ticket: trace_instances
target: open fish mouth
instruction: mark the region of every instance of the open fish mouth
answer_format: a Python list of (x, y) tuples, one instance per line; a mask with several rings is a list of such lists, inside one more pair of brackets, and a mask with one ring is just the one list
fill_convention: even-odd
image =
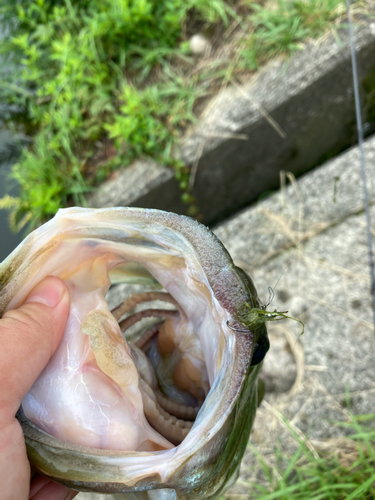
[[(24, 399), (18, 417), (23, 427), (30, 461), (44, 474), (76, 489), (109, 493), (128, 492), (138, 496), (142, 490), (167, 489), (173, 495), (162, 498), (215, 498), (227, 487), (237, 470), (248, 439), (256, 408), (256, 378), (260, 362), (269, 347), (264, 323), (254, 331), (247, 331), (239, 321), (237, 312), (245, 303), (259, 308), (259, 301), (252, 280), (235, 266), (221, 243), (209, 230), (192, 219), (155, 210), (123, 208), (93, 210), (76, 208), (61, 210), (54, 219), (31, 234), (0, 266), (0, 316), (7, 310), (21, 305), (33, 287), (47, 275), (55, 275), (64, 280), (70, 291), (71, 307), (65, 333), (58, 349), (43, 372)], [(159, 288), (126, 296), (111, 311), (105, 299), (111, 280), (117, 282), (141, 281), (157, 283)]]

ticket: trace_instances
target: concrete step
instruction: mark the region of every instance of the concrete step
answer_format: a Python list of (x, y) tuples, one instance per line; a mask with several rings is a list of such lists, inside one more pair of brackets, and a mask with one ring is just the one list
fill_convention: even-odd
[[(288, 62), (278, 60), (242, 85), (234, 84), (218, 94), (208, 106), (194, 130), (180, 144), (179, 157), (196, 172), (193, 192), (203, 216), (203, 222), (210, 224), (229, 216), (255, 200), (263, 193), (278, 188), (280, 170), (285, 169), (297, 175), (307, 171), (355, 142), (356, 130), (349, 41), (346, 30), (340, 30), (335, 36), (331, 35), (321, 42), (308, 45), (304, 50), (295, 54)], [(115, 173), (114, 178), (104, 183), (88, 200), (89, 206), (97, 207), (112, 206), (138, 206), (161, 209), (185, 214), (186, 208), (181, 202), (181, 194), (172, 171), (149, 159), (139, 160), (129, 167)], [(375, 81), (375, 22), (369, 18), (356, 28), (356, 50), (363, 98), (367, 111), (367, 130), (375, 126), (372, 120), (375, 114), (368, 95)]]
[[(251, 441), (269, 465), (276, 465), (277, 447), (292, 454), (298, 447), (297, 441), (283, 420), (284, 416), (296, 434), (307, 442), (312, 452), (339, 451), (338, 438), (344, 437), (348, 431), (332, 422), (349, 420), (348, 397), (351, 412), (358, 414), (374, 413), (375, 400), (374, 328), (371, 302), (366, 229), (358, 148), (353, 149), (309, 173), (276, 194), (220, 225), (215, 232), (225, 245), (237, 264), (250, 272), (265, 303), (268, 296), (268, 286), (275, 287), (276, 297), (267, 309), (287, 311), (305, 323), (305, 334), (301, 337), (301, 325), (292, 321), (268, 323), (271, 343), (271, 349), (265, 359), (262, 376), (268, 390), (264, 401), (258, 410)], [(251, 493), (251, 482), (264, 480), (254, 454), (249, 450), (243, 460), (240, 480), (228, 493), (228, 498), (240, 498)], [(373, 181), (375, 177), (375, 135), (366, 141), (365, 150), (370, 191), (372, 226), (375, 220), (375, 195)]]

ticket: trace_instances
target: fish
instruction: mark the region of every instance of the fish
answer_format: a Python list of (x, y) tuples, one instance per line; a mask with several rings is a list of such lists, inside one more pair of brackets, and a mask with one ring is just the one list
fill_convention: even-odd
[[(37, 284), (48, 275), (58, 276), (67, 284), (71, 298), (70, 312), (62, 341), (46, 367), (23, 400), (17, 416), (23, 430), (30, 463), (45, 476), (76, 490), (120, 495), (129, 500), (215, 499), (224, 493), (238, 477), (241, 460), (247, 445), (257, 406), (257, 377), (269, 344), (265, 322), (246, 324), (246, 316), (239, 314), (245, 308), (260, 308), (261, 304), (252, 279), (234, 264), (225, 247), (208, 228), (191, 218), (153, 209), (119, 207), (99, 209), (74, 207), (61, 210), (49, 221), (32, 232), (0, 265), (0, 318), (7, 310), (19, 307)], [(112, 284), (111, 275), (114, 283), (147, 283), (150, 289), (126, 296), (112, 310), (105, 299)]]

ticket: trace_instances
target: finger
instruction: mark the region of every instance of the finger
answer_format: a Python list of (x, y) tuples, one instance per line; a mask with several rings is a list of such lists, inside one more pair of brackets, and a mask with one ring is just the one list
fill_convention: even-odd
[(6, 418), (13, 418), (23, 398), (46, 365), (57, 348), (64, 331), (69, 311), (69, 293), (63, 281), (56, 277), (48, 276), (34, 288), (26, 299), (24, 304), (17, 309), (6, 312), (0, 322), (0, 418), (3, 417), (3, 424)]
[(47, 500), (54, 499), (52, 500), (60, 499), (67, 500), (75, 497), (79, 492), (74, 491), (43, 476), (36, 474), (33, 478), (31, 482), (29, 497), (29, 500)]
[(73, 491), (66, 487), (53, 481), (47, 479), (38, 490), (32, 494), (30, 489), (29, 500), (70, 500), (74, 498), (78, 493), (77, 491)]
[(31, 474), (31, 480), (30, 485), (29, 498), (31, 498), (35, 496), (49, 481), (50, 483), (50, 479), (37, 473), (33, 474), (35, 475)]
[(30, 466), (26, 454), (26, 450), (24, 438), (22, 430), (17, 420), (13, 417), (13, 422), (5, 427), (0, 427), (0, 465), (1, 493), (0, 498), (6, 500), (25, 500), (28, 498)]

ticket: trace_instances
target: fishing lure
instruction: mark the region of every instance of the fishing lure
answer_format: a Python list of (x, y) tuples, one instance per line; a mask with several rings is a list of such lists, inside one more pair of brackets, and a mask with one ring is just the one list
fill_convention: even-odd
[[(299, 336), (304, 335), (304, 323), (298, 319), (287, 315), (288, 311), (268, 311), (267, 308), (271, 303), (275, 294), (273, 289), (269, 286), (269, 299), (267, 304), (257, 307), (253, 307), (248, 303), (246, 303), (240, 307), (237, 316), (238, 320), (248, 329), (241, 329), (234, 327), (227, 323), (227, 326), (234, 331), (248, 333), (249, 330), (255, 332), (267, 322), (274, 321), (279, 321), (285, 319), (290, 319), (296, 321), (302, 325), (302, 331)], [(252, 361), (252, 365), (255, 365), (261, 362), (269, 348), (269, 342), (268, 337), (263, 336), (259, 336), (256, 342)]]

